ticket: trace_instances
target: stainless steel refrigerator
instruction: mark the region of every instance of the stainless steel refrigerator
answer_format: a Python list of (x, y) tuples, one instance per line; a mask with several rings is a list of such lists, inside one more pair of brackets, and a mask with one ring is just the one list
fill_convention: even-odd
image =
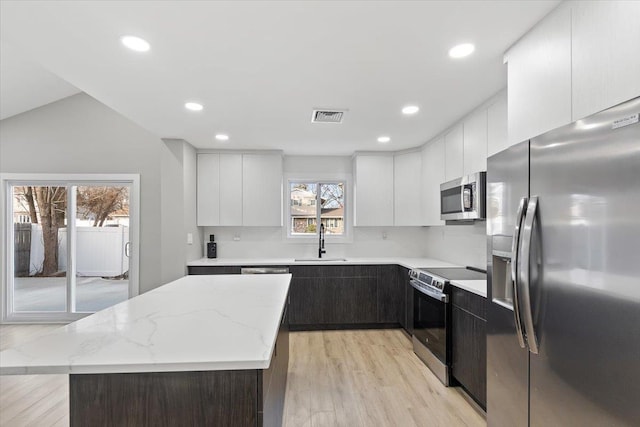
[(487, 187), (488, 279), (487, 372), (487, 418), (489, 426), (640, 426), (640, 123), (640, 97), (517, 145), (493, 156), (488, 160)]

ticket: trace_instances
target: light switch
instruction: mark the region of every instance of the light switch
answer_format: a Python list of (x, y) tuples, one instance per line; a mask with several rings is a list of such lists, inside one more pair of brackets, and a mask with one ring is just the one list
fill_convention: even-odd
[(192, 245), (193, 243), (193, 234), (191, 233), (187, 233), (187, 243), (188, 245)]

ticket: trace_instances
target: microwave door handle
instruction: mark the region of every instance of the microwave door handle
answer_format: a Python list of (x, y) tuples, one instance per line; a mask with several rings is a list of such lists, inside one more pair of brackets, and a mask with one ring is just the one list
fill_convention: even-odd
[(464, 194), (465, 192), (465, 187), (466, 186), (462, 185), (460, 187), (460, 200), (461, 204), (460, 205), (462, 214), (463, 213), (466, 211), (465, 206)]
[(522, 297), (522, 305), (526, 338), (530, 352), (534, 354), (538, 354), (539, 349), (534, 327), (531, 303), (530, 288), (531, 246), (533, 234), (533, 228), (538, 209), (538, 197), (531, 197), (528, 203), (523, 228), (523, 232), (519, 256), (521, 263), (519, 270), (519, 290)]
[(520, 202), (517, 212), (515, 225), (512, 242), (511, 257), (511, 281), (513, 289), (513, 302), (514, 320), (519, 344), (521, 348), (526, 348), (525, 340), (522, 327), (519, 299), (517, 270), (518, 260), (518, 251), (522, 222), (527, 202), (527, 198), (523, 197)]

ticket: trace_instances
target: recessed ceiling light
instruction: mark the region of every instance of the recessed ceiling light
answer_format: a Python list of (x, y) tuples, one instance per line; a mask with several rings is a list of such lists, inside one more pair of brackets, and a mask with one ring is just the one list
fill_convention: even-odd
[(221, 141), (227, 141), (229, 140), (229, 136), (225, 134), (216, 134), (215, 137), (216, 140)]
[(134, 36), (121, 36), (121, 42), (127, 47), (132, 50), (139, 52), (145, 52), (150, 50), (150, 44), (145, 40), (141, 38)]
[(391, 138), (388, 136), (381, 136), (377, 138), (377, 141), (380, 143), (387, 143), (391, 141)]
[(193, 111), (199, 111), (203, 110), (203, 105), (198, 103), (192, 102), (188, 102), (184, 105), (186, 109)]
[(402, 113), (406, 115), (411, 115), (416, 113), (419, 111), (419, 107), (417, 106), (412, 105), (410, 106), (406, 106), (403, 108), (402, 109)]
[(475, 48), (474, 44), (468, 43), (463, 43), (452, 47), (449, 51), (449, 56), (453, 58), (460, 58), (465, 57), (469, 55), (474, 52)]

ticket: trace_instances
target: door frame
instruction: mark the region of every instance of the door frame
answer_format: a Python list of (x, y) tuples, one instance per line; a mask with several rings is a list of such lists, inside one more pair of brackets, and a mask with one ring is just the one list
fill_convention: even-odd
[[(68, 186), (97, 185), (101, 184), (110, 185), (121, 183), (130, 186), (129, 234), (130, 238), (129, 281), (129, 299), (139, 294), (139, 246), (140, 224), (140, 174), (69, 174), (61, 173), (51, 174), (29, 173), (2, 173), (0, 177), (0, 198), (2, 205), (0, 212), (0, 234), (3, 242), (0, 262), (2, 274), (0, 274), (2, 303), (0, 307), (1, 314), (0, 323), (67, 323), (85, 317), (92, 313), (75, 313), (69, 312), (69, 303), (66, 312), (36, 313), (13, 313), (13, 286), (14, 264), (13, 243), (14, 239), (13, 220), (13, 195), (10, 190), (11, 186), (19, 185), (26, 183), (47, 186), (53, 185)], [(69, 263), (76, 262), (71, 257)], [(70, 295), (66, 295), (68, 303)]]

